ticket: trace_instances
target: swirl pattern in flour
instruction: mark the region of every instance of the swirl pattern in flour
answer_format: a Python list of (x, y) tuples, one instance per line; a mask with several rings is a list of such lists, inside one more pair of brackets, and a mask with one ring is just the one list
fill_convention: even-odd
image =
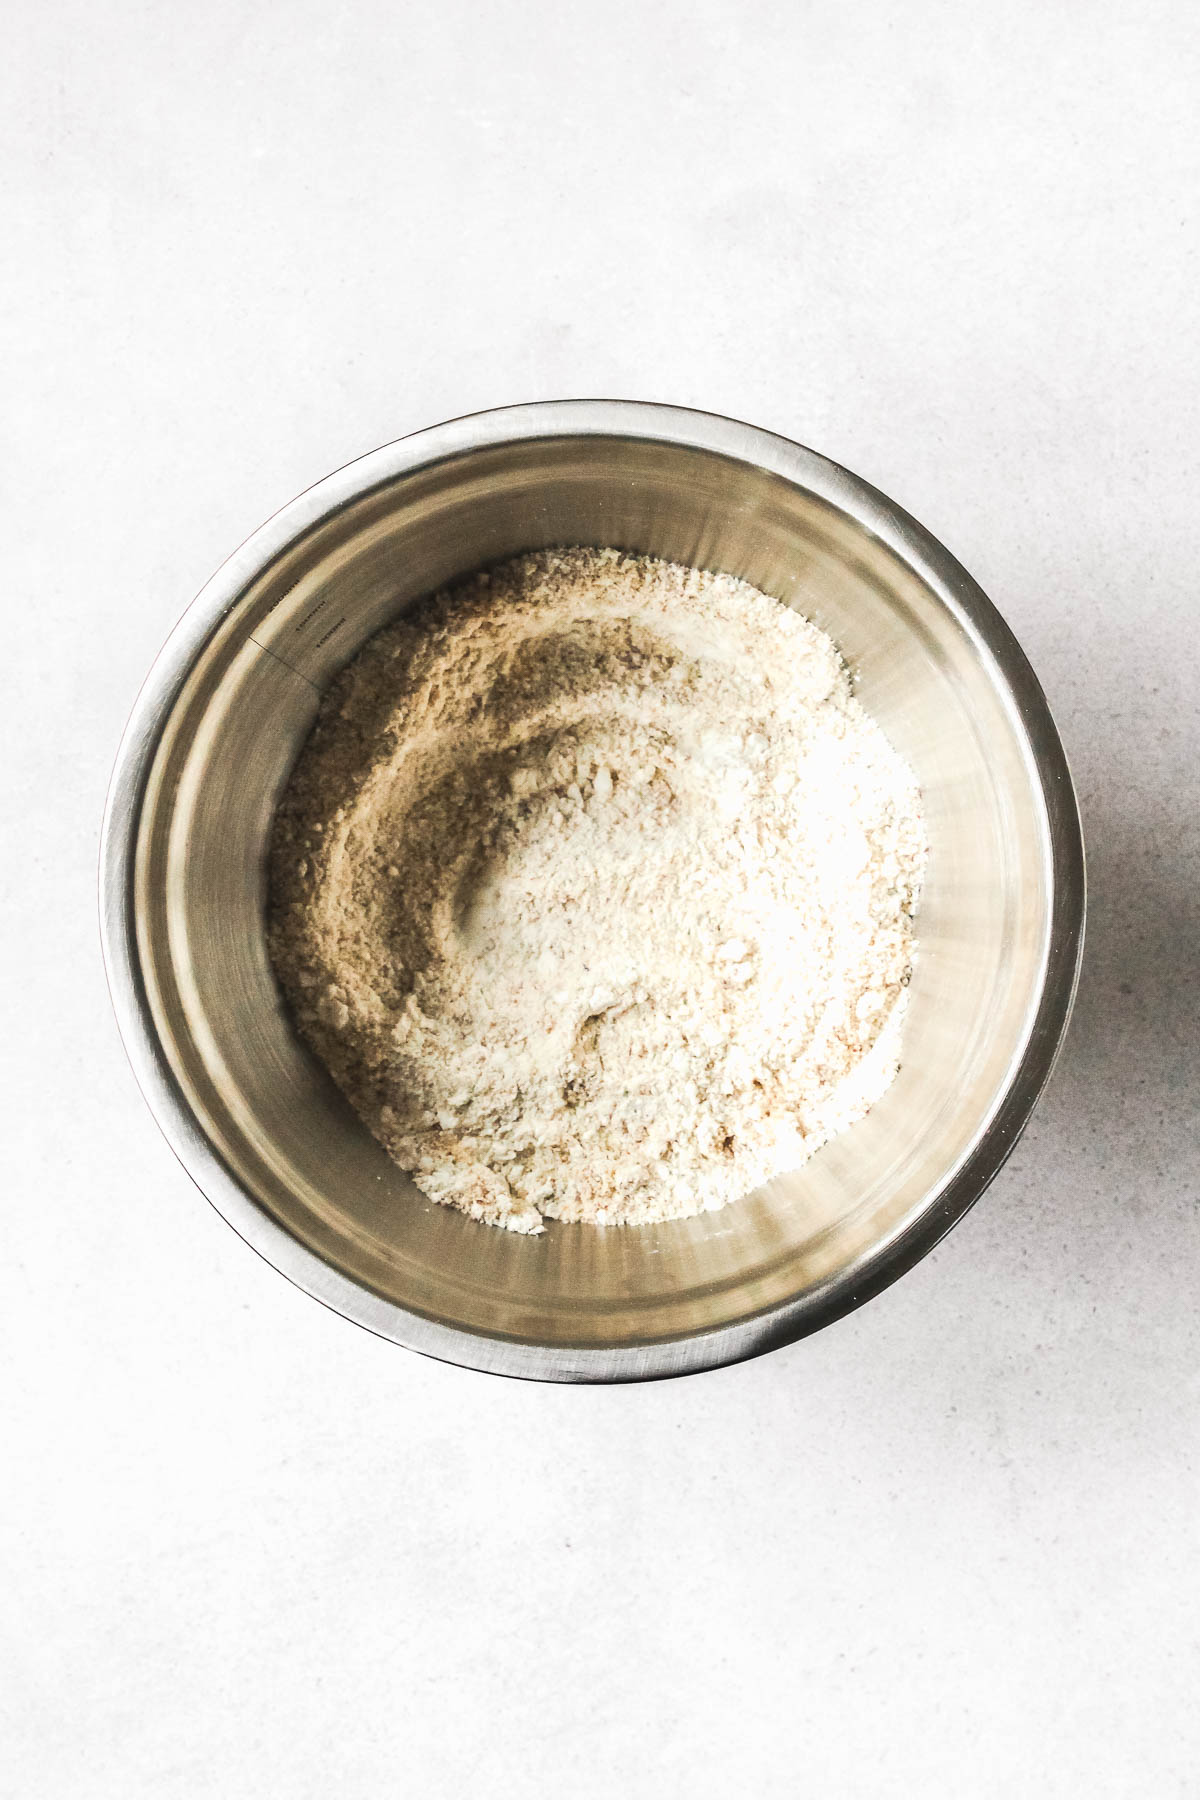
[(831, 641), (806, 619), (738, 579), (608, 550), (568, 549), (524, 556), (432, 598), (372, 639), (330, 688), (277, 815), (272, 845), (270, 942), (274, 964), (300, 1030), (375, 1135), (429, 1197), (514, 1231), (541, 1231), (545, 1218), (602, 1225), (647, 1223), (720, 1207), (791, 1167), (863, 1116), (896, 1074), (914, 919), (926, 851), (918, 790), (911, 772), (853, 697), (848, 673)]

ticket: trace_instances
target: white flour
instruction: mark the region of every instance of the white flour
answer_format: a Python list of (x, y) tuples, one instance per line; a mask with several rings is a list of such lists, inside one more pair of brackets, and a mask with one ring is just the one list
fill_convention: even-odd
[(272, 955), (301, 1030), (369, 1127), (428, 1196), (490, 1223), (529, 1233), (549, 1218), (602, 1225), (647, 1223), (720, 1207), (804, 1159), (862, 1117), (895, 1076), (925, 845), (916, 780), (853, 697), (847, 671), (829, 637), (780, 603), (735, 579), (607, 550), (566, 550), (523, 557), (431, 600), (371, 641), (331, 688), (277, 816), (272, 859)]

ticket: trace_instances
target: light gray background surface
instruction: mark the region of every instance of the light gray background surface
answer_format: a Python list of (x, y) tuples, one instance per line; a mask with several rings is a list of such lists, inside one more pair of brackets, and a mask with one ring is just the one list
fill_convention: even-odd
[[(4, 1012), (3, 1441), (0, 1788), (25, 1800), (521, 1796), (1167, 1796), (1200, 1794), (1198, 1056), (1198, 239), (1200, 28), (1188, 3), (658, 4), (91, 4), (18, 0), (6, 37), (5, 401)], [(1054, 1083), (1009, 1168), (940, 1251), (859, 1316), (755, 1364), (647, 1389), (575, 1390), (513, 1385), (426, 1362), (361, 1333), (286, 1285), (203, 1204), (160, 1139), (123, 1063), (98, 958), (93, 872), (106, 776), (132, 695), (167, 629), (215, 564), (275, 506), (356, 453), (445, 416), (518, 399), (599, 393), (726, 411), (810, 443), (883, 487), (953, 548), (1006, 612), (1044, 681), (1077, 774), (1092, 862), (1090, 938), (1075, 1025)]]

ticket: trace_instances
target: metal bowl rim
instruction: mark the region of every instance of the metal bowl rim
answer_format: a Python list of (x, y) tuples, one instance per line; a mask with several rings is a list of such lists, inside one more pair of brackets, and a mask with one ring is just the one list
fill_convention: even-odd
[[(154, 1118), (186, 1172), (226, 1222), (270, 1264), (305, 1292), (364, 1328), (417, 1351), (464, 1367), (529, 1379), (601, 1382), (665, 1378), (733, 1363), (802, 1337), (859, 1307), (920, 1261), (978, 1199), (1008, 1157), (1051, 1073), (1071, 1012), (1082, 953), (1086, 892), (1083, 842), (1078, 807), (1063, 747), (1038, 680), (1010, 629), (970, 575), (931, 533), (870, 484), (809, 448), (743, 422), (686, 408), (617, 400), (565, 400), (512, 406), (463, 416), (417, 432), (360, 457), (309, 488), (273, 515), (218, 568), (176, 624), (147, 674), (120, 742), (106, 801), (98, 861), (101, 938), (107, 980), (126, 1054)], [(439, 462), (495, 445), (565, 436), (601, 436), (665, 442), (721, 455), (783, 477), (835, 507), (894, 551), (956, 615), (995, 664), (1028, 742), (1046, 809), (1052, 872), (1051, 920), (1044, 978), (1030, 1032), (1001, 1102), (968, 1155), (925, 1211), (855, 1270), (757, 1315), (687, 1336), (611, 1347), (571, 1348), (486, 1336), (428, 1319), (385, 1299), (335, 1270), (272, 1219), (233, 1175), (208, 1140), (172, 1074), (149, 1011), (139, 965), (133, 919), (134, 857), (145, 785), (159, 736), (191, 667), (217, 624), (249, 585), (292, 542), (373, 489)]]

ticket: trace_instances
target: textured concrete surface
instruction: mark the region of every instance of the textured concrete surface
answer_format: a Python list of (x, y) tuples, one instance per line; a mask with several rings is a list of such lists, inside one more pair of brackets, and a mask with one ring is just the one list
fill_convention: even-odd
[[(7, 1790), (26, 1799), (510, 1795), (1167, 1796), (1200, 1793), (1198, 1043), (1198, 225), (1200, 29), (1187, 5), (590, 4), (265, 6), (20, 0), (5, 62), (5, 577), (8, 671), (4, 709), (5, 1181), (0, 1657)], [(445, 416), (514, 399), (596, 393), (671, 400), (736, 414), (811, 443), (879, 484), (943, 537), (1000, 603), (1042, 676), (1075, 766), (1090, 844), (1092, 923), (1076, 1021), (1060, 1069), (1028, 1135), (987, 1198), (930, 1260), (854, 1319), (753, 1365), (651, 1389), (555, 1390), (501, 1383), (412, 1358), (327, 1314), (255, 1258), (189, 1188), (132, 1086), (109, 1013), (94, 928), (94, 865), (103, 787), (130, 699), (166, 629), (219, 559), (280, 502), (358, 451)]]

